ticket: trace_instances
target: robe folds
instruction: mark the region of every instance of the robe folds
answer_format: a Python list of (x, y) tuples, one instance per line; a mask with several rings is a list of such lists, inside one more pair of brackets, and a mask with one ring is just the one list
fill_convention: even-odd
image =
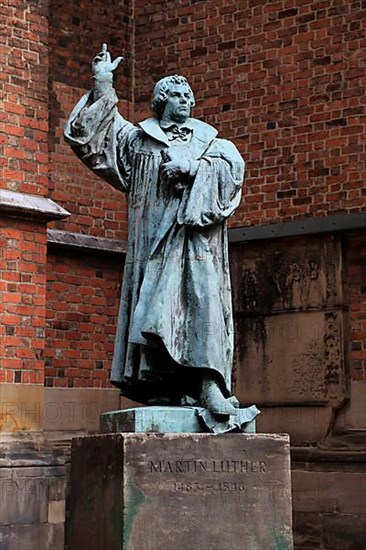
[(225, 396), (230, 394), (233, 345), (233, 328), (226, 220), (239, 205), (244, 171), (244, 161), (233, 144), (229, 141), (217, 138), (217, 132), (212, 126), (195, 119), (188, 119), (186, 124), (191, 131), (190, 141), (173, 146), (185, 159), (198, 161), (198, 169), (194, 176), (184, 176), (178, 185), (168, 181), (161, 175), (162, 153), (172, 147), (157, 118), (150, 118), (135, 126), (123, 119), (117, 110), (115, 92), (111, 91), (93, 102), (91, 93), (84, 96), (76, 106), (65, 127), (65, 138), (82, 161), (97, 174), (114, 187), (128, 194), (129, 234), (111, 375), (111, 382), (121, 388), (122, 394), (144, 403), (149, 395), (147, 383), (164, 384), (164, 378), (171, 384), (180, 384), (174, 377), (174, 365), (181, 379), (189, 380), (192, 374), (208, 370), (217, 379)]

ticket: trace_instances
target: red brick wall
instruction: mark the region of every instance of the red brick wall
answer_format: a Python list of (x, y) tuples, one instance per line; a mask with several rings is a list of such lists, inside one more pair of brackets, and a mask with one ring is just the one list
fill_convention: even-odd
[(132, 96), (131, 83), (132, 63), (130, 53), (133, 38), (132, 7), (128, 0), (117, 4), (111, 0), (92, 3), (86, 0), (75, 2), (71, 0), (56, 0), (50, 4), (50, 49), (49, 54), (50, 78), (50, 177), (49, 196), (70, 211), (72, 215), (68, 220), (57, 222), (54, 226), (61, 229), (93, 235), (119, 239), (126, 238), (126, 201), (123, 195), (95, 176), (73, 155), (63, 139), (63, 129), (67, 117), (78, 100), (91, 86), (91, 60), (100, 51), (102, 42), (107, 42), (113, 56), (124, 55), (127, 59), (120, 66), (117, 72), (115, 85), (121, 102), (121, 110), (127, 118), (132, 118), (131, 100)]
[(60, 250), (56, 251), (51, 250), (48, 255), (47, 272), (47, 296), (46, 355), (45, 378), (47, 386), (72, 387), (111, 387), (108, 381), (114, 344), (115, 327), (117, 319), (119, 298), (119, 290), (122, 274), (122, 259), (105, 255), (86, 253), (75, 253)]
[(47, 193), (48, 153), (48, 25), (47, 14), (48, 4), (47, 0), (34, 1), (18, 0), (11, 0), (1, 3), (0, 20), (2, 26), (0, 34), (0, 86), (2, 103), (0, 109), (0, 186), (10, 190), (43, 195)]
[[(56, 0), (50, 4), (50, 47), (49, 54), (50, 76), (49, 100), (50, 118), (50, 173), (49, 196), (72, 214), (68, 219), (55, 222), (49, 226), (74, 232), (120, 240), (127, 238), (127, 217), (125, 196), (95, 176), (77, 159), (63, 139), (63, 130), (67, 117), (79, 99), (91, 86), (91, 60), (100, 51), (102, 42), (107, 42), (112, 56), (123, 55), (127, 57), (116, 73), (115, 87), (121, 100), (120, 111), (129, 119), (133, 120), (131, 80), (132, 61), (130, 56), (133, 38), (132, 15), (132, 3), (127, 0), (117, 4), (111, 0), (92, 3), (88, 1)], [(98, 256), (96, 260), (92, 255), (52, 250), (48, 257), (47, 276), (46, 385), (66, 387), (109, 387), (108, 378), (112, 354), (122, 270), (118, 260), (110, 256)]]
[(46, 252), (46, 237), (44, 225), (14, 219), (10, 225), (8, 218), (2, 218), (0, 222), (0, 302), (1, 306), (0, 317), (0, 382), (15, 383), (30, 383), (43, 384), (45, 305), (46, 301), (45, 292), (46, 276), (45, 272)]
[(291, 220), (300, 216), (321, 216), (332, 213), (359, 211), (366, 206), (364, 137), (365, 133), (365, 6), (358, 1), (346, 0), (329, 1), (303, 0), (287, 0), (276, 2), (270, 0), (178, 1), (157, 0), (149, 3), (136, 0), (135, 71), (136, 118), (148, 115), (148, 103), (154, 82), (167, 74), (181, 73), (188, 78), (196, 95), (197, 105), (193, 115), (217, 126), (222, 136), (234, 140), (247, 163), (246, 185), (242, 205), (231, 223), (238, 226)]
[[(0, 188), (18, 192), (43, 195), (47, 193), (48, 173), (48, 0), (33, 1), (10, 0), (1, 3), (0, 12), (0, 92)], [(10, 383), (43, 384), (44, 347), (46, 234), (44, 224), (27, 222), (10, 217), (0, 216), (0, 281), (1, 288), (0, 307), (0, 381)]]

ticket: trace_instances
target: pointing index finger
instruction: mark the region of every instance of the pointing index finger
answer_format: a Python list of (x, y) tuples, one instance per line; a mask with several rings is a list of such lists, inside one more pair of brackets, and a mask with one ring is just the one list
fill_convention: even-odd
[(102, 45), (102, 52), (103, 54), (107, 53), (107, 45), (108, 44), (104, 43)]

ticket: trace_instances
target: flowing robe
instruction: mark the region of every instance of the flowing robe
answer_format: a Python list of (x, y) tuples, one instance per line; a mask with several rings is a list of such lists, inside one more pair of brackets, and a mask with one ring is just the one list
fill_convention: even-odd
[[(195, 119), (188, 119), (186, 124), (191, 130), (191, 137), (188, 143), (176, 145), (184, 158), (198, 161), (198, 169), (194, 177), (185, 176), (177, 186), (165, 180), (160, 172), (162, 153), (172, 146), (156, 118), (150, 118), (135, 126), (123, 119), (116, 108), (117, 98), (114, 91), (92, 102), (92, 94), (85, 95), (76, 106), (65, 127), (65, 136), (74, 151), (87, 166), (114, 187), (128, 194), (129, 235), (111, 375), (111, 382), (122, 389), (122, 394), (145, 403), (149, 394), (147, 383), (164, 383), (164, 377), (171, 384), (180, 385), (179, 380), (194, 380), (193, 374), (209, 372), (219, 383), (225, 396), (230, 394), (233, 347), (233, 329), (226, 221), (240, 203), (244, 169), (244, 162), (234, 145), (229, 141), (217, 138), (217, 132), (212, 126)], [(175, 378), (168, 375), (178, 372), (181, 377)]]

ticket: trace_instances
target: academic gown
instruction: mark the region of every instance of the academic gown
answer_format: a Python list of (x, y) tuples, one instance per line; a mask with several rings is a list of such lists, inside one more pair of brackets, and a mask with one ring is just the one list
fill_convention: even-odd
[[(211, 126), (196, 119), (189, 119), (184, 125), (190, 129), (190, 142), (175, 145), (185, 158), (198, 160), (198, 169), (195, 176), (187, 176), (175, 185), (165, 180), (161, 173), (162, 153), (172, 146), (156, 118), (150, 118), (135, 126), (123, 119), (116, 108), (117, 98), (114, 91), (92, 102), (92, 93), (84, 95), (72, 112), (65, 128), (65, 138), (79, 158), (93, 171), (114, 187), (128, 194), (128, 213), (129, 235), (110, 381), (126, 396), (144, 403), (165, 383), (175, 391), (194, 394), (194, 374), (209, 372), (218, 381), (225, 396), (230, 395), (233, 348), (233, 328), (226, 220), (239, 205), (244, 171), (244, 161), (232, 143), (216, 137), (218, 132)], [(149, 382), (154, 389), (149, 393)]]

